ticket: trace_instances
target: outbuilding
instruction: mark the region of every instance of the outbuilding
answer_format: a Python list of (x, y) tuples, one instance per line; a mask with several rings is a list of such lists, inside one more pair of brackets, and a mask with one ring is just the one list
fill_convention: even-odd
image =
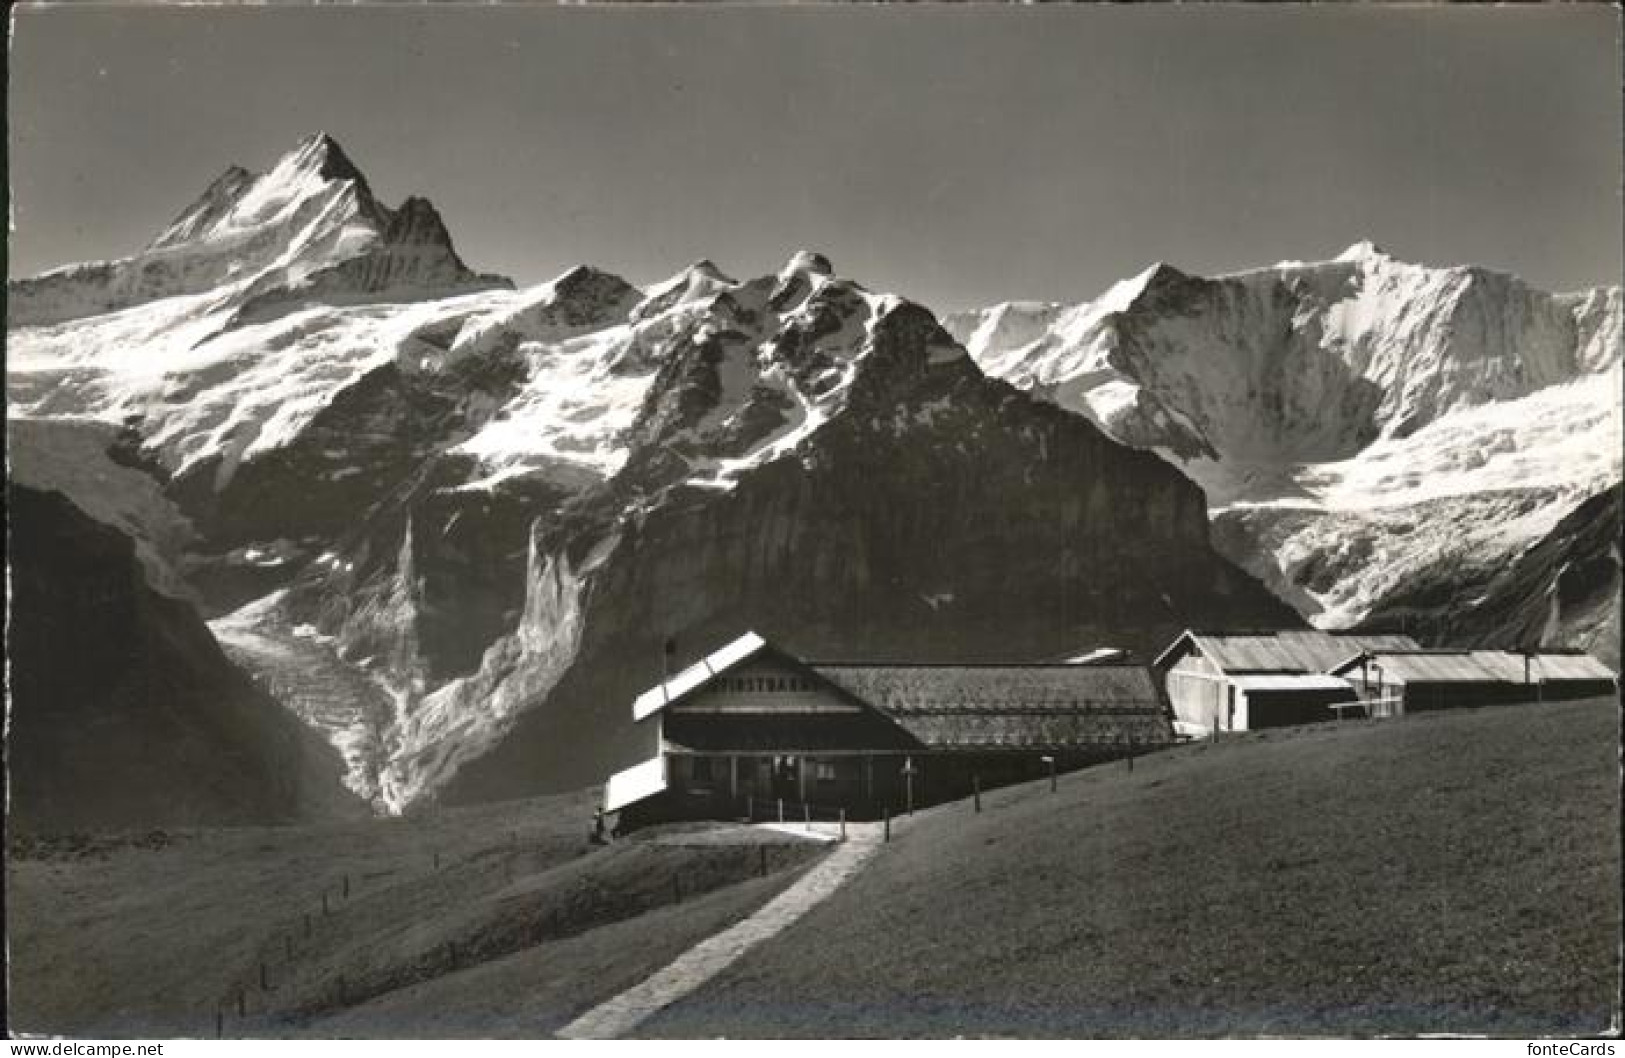
[(1407, 650), (1366, 650), (1333, 667), (1333, 672), (1350, 681), (1363, 697), (1382, 702), (1391, 713), (1410, 713), (1444, 709), (1609, 696), (1617, 693), (1616, 675), (1593, 656), (1574, 651), (1543, 651), (1517, 652), (1465, 649)]
[(1242, 731), (1336, 719), (1340, 708), (1355, 703), (1360, 696), (1348, 680), (1328, 671), (1355, 650), (1416, 648), (1415, 641), (1400, 635), (1351, 635), (1312, 630), (1213, 632), (1187, 630), (1152, 663), (1164, 682), (1179, 733), (1202, 736), (1216, 731)]
[(632, 704), (634, 721), (653, 728), (656, 755), (609, 778), (604, 810), (622, 813), (623, 823), (680, 818), (833, 818), (873, 818), (1016, 781), (1168, 746), (1174, 740), (1169, 705), (1149, 667), (1132, 664), (962, 664), (817, 662), (800, 658), (751, 632), (744, 635), (644, 693)]

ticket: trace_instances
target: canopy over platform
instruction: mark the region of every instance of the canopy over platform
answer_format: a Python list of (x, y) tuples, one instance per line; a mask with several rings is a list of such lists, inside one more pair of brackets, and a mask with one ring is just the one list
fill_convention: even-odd
[(628, 805), (666, 791), (668, 785), (665, 758), (661, 755), (616, 773), (609, 778), (605, 791), (604, 812), (616, 812)]

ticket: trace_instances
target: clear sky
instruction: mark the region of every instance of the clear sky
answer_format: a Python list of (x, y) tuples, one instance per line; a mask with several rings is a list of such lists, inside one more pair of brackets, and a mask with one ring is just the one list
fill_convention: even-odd
[(1159, 259), (1199, 273), (1331, 256), (1362, 236), (1409, 260), (1498, 266), (1553, 290), (1621, 281), (1619, 18), (1608, 5), (1481, 7), (605, 7), (120, 8), (74, 4), (18, 10), (13, 23), (9, 138), (13, 220), (10, 275), (137, 251), (231, 162), (260, 171), (309, 131), (326, 130), (342, 143), (388, 204), (418, 192), (437, 203), (469, 265), (534, 283), (586, 261), (645, 284), (705, 256), (737, 276), (772, 271), (799, 246), (824, 250), (844, 275), (948, 310), (1013, 298), (1082, 300)]

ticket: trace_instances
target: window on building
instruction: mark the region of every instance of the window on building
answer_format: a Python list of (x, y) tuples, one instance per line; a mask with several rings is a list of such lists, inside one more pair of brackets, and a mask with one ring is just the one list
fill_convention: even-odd
[(816, 781), (821, 782), (834, 782), (836, 778), (836, 769), (833, 762), (819, 761), (813, 763), (813, 774)]

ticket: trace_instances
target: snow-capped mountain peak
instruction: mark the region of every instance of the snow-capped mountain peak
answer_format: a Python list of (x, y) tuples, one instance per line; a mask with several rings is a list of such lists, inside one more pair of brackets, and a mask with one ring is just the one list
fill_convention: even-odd
[[(149, 252), (212, 241), (247, 238), (255, 229), (288, 221), (300, 213), (316, 213), (333, 200), (342, 198), (358, 221), (373, 226), (385, 220), (364, 177), (336, 141), (323, 132), (305, 138), (263, 174), (253, 174), (239, 166), (230, 167), (173, 223), (148, 246)], [(318, 206), (307, 205), (316, 197), (326, 200)]]
[(235, 165), (220, 176), (140, 253), (132, 257), (63, 269), (9, 284), (8, 320), (12, 326), (48, 325), (177, 297), (208, 293), (207, 311), (232, 310), (227, 326), (236, 326), (308, 303), (393, 299), (408, 300), (510, 284), (499, 277), (475, 275), (457, 256), (440, 215), (426, 199), (413, 197), (393, 211), (376, 201), (364, 175), (332, 137), (319, 132), (304, 139), (261, 175)]
[(829, 258), (821, 253), (803, 249), (793, 254), (777, 274), (778, 281), (782, 284), (799, 275), (830, 277), (835, 273)]
[(1391, 259), (1389, 255), (1371, 239), (1367, 238), (1354, 242), (1333, 260), (1344, 262), (1357, 262), (1375, 259)]
[[(1485, 494), (1523, 492), (1556, 500), (1512, 527), (1489, 515), (1476, 519), (1477, 550), (1487, 557), (1545, 531), (1573, 500), (1619, 477), (1621, 297), (1618, 287), (1558, 296), (1534, 289), (1514, 275), (1478, 266), (1439, 268), (1402, 261), (1363, 239), (1328, 262), (1292, 262), (1200, 279), (1160, 264), (1076, 306), (1004, 304), (946, 321), (985, 370), (1090, 418), (1117, 440), (1158, 452), (1201, 483), (1216, 514), (1237, 510), (1286, 512), (1266, 527), (1262, 512), (1248, 516), (1280, 567), (1251, 566), (1303, 609), (1335, 624), (1358, 621), (1380, 583), (1355, 562), (1348, 577), (1282, 573), (1325, 552), (1328, 544), (1307, 528), (1285, 534), (1275, 523), (1308, 526), (1324, 512), (1338, 512), (1332, 535), (1343, 549), (1369, 555), (1391, 547), (1384, 575), (1404, 579), (1409, 562), (1448, 551), (1425, 531), (1378, 543), (1363, 536), (1376, 511), (1406, 512), (1423, 505), (1476, 503)], [(1420, 517), (1382, 516), (1412, 526)]]
[(795, 311), (813, 295), (835, 279), (833, 266), (826, 255), (807, 250), (794, 253), (773, 278), (773, 287), (768, 303), (775, 312), (782, 314)]
[(298, 171), (314, 171), (324, 179), (335, 180), (356, 180), (364, 182), (365, 178), (338, 142), (327, 132), (319, 131), (306, 137), (278, 164), (277, 169), (286, 167)]
[(662, 314), (679, 305), (707, 301), (737, 283), (709, 259), (700, 259), (669, 278), (648, 288), (643, 302), (633, 312), (633, 319), (648, 319)]

